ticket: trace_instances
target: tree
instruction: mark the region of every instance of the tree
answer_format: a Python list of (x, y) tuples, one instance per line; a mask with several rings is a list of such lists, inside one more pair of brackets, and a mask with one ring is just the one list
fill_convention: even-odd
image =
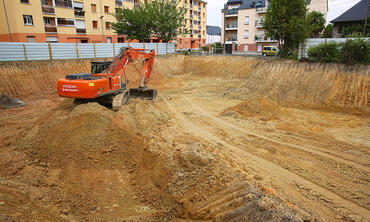
[(271, 0), (270, 5), (265, 16), (264, 27), (265, 33), (269, 36), (279, 41), (279, 42), (283, 42), (283, 46), (281, 50), (281, 56), (286, 57), (291, 49), (294, 49), (297, 45), (297, 44), (305, 39), (309, 33), (308, 27), (309, 25), (308, 20), (306, 17), (307, 11), (306, 4), (306, 0)]
[(170, 41), (177, 36), (181, 34), (185, 34), (189, 31), (186, 28), (185, 17), (186, 11), (185, 7), (178, 7), (178, 1), (166, 0), (162, 1), (156, 0), (145, 4), (146, 6), (153, 16), (154, 20), (153, 32), (154, 36), (166, 42)]
[(307, 16), (308, 21), (310, 30), (309, 30), (311, 34), (310, 37), (314, 38), (318, 38), (325, 27), (325, 23), (326, 23), (324, 16), (321, 12), (315, 11), (311, 11)]
[(153, 20), (153, 16), (147, 8), (140, 6), (132, 10), (128, 9), (122, 9), (118, 8), (115, 14), (114, 14), (116, 18), (117, 22), (112, 24), (112, 28), (120, 35), (125, 35), (129, 39), (136, 39), (140, 41), (148, 41), (153, 33), (153, 27), (154, 23)]
[(185, 34), (187, 33), (185, 21), (185, 17), (186, 9), (183, 7), (178, 7), (178, 3), (173, 1), (167, 0), (162, 1), (160, 0), (156, 0), (152, 1), (148, 1), (140, 3), (139, 6), (131, 10), (129, 9), (118, 9), (115, 15), (117, 22), (112, 24), (112, 28), (120, 35), (126, 35), (128, 39), (136, 39), (142, 41), (148, 41), (152, 37), (156, 37), (166, 42), (171, 40), (180, 34)]
[(328, 24), (325, 28), (322, 35), (324, 38), (332, 38), (333, 26), (332, 24)]

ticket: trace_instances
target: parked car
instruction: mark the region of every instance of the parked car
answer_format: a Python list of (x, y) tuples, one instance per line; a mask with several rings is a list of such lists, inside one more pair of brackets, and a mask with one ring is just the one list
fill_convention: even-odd
[(280, 53), (279, 49), (277, 47), (273, 46), (264, 46), (262, 51), (262, 55), (265, 56), (278, 56)]

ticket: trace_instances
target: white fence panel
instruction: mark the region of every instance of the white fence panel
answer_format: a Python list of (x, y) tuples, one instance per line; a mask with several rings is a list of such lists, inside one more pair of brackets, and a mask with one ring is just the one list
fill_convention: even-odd
[[(308, 58), (308, 54), (307, 53), (309, 48), (326, 42), (328, 43), (331, 42), (339, 42), (343, 43), (347, 41), (347, 38), (308, 38), (310, 39), (306, 39), (303, 44), (303, 57)], [(302, 44), (301, 42), (299, 46), (298, 59), (300, 59), (302, 58)], [(370, 40), (370, 38), (367, 38), (367, 40)], [(352, 39), (354, 38), (350, 38), (348, 39)]]
[(157, 49), (157, 43), (145, 43), (145, 49), (151, 50), (155, 50), (155, 53), (158, 54)]
[(76, 59), (78, 58), (77, 53), (77, 47), (75, 43), (62, 43), (54, 44), (56, 43), (51, 43), (50, 46), (51, 46), (52, 54), (53, 59)]
[(92, 43), (86, 43), (82, 44), (78, 44), (79, 59), (80, 58), (84, 59), (91, 58), (95, 58), (94, 49), (94, 44)]
[(115, 56), (117, 56), (118, 55), (121, 48), (123, 48), (128, 47), (128, 43), (116, 43), (114, 44), (115, 48)]
[(113, 54), (113, 44), (97, 43), (96, 45), (95, 43), (96, 51), (96, 57), (99, 58), (107, 58), (114, 57)]
[(175, 43), (101, 43), (60, 43), (51, 43), (50, 46), (51, 55), (49, 52), (49, 47), (48, 43), (24, 43), (4, 42), (0, 42), (0, 61), (13, 61), (36, 60), (62, 59), (74, 59), (97, 58), (111, 58), (117, 55), (122, 47), (143, 48), (155, 51), (157, 55), (162, 55), (171, 53), (175, 53)]
[(28, 60), (47, 60), (50, 58), (49, 53), (49, 48), (47, 43), (25, 43), (25, 45), (27, 57)]
[(24, 49), (23, 43), (16, 43), (0, 42), (0, 61), (21, 61), (25, 60)]

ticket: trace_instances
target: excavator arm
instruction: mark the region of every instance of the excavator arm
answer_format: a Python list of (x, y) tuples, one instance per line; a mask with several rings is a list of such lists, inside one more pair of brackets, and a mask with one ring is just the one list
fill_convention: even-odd
[[(104, 72), (110, 75), (115, 76), (119, 75), (126, 80), (125, 72), (128, 64), (137, 60), (144, 60), (144, 66), (141, 74), (141, 78), (140, 83), (138, 89), (146, 89), (148, 85), (146, 85), (149, 81), (155, 56), (155, 51), (151, 49), (148, 53), (143, 49), (135, 49), (127, 47), (121, 49), (119, 54), (112, 63)], [(96, 74), (99, 75), (105, 75), (103, 74)]]

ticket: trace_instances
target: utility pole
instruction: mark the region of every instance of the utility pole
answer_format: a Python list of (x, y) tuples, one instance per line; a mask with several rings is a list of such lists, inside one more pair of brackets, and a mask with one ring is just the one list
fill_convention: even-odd
[(10, 41), (11, 42), (12, 42), (12, 38), (9, 24), (8, 17), (6, 9), (5, 0), (3, 0), (3, 3), (4, 11), (6, 19), (8, 30)]
[(366, 14), (364, 27), (363, 32), (363, 37), (365, 37), (367, 24), (369, 9), (370, 2), (369, 4), (368, 2)]
[(104, 43), (104, 28), (103, 19), (104, 15), (103, 17), (102, 1), (100, 0), (100, 6), (101, 16), (100, 17), (101, 21), (102, 35), (102, 43)]

